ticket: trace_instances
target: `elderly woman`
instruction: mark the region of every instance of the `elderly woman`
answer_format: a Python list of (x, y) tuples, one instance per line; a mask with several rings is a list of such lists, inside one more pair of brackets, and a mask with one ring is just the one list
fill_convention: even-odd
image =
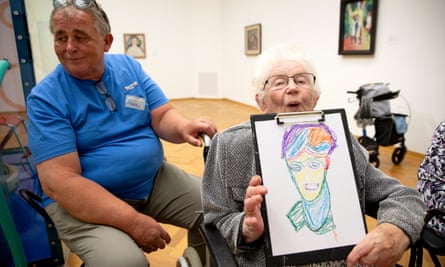
[[(250, 122), (246, 122), (221, 132), (214, 137), (207, 158), (203, 181), (203, 193), (204, 221), (215, 225), (226, 239), (240, 266), (265, 266), (264, 235), (264, 221), (261, 214), (261, 204), (268, 189), (262, 185), (261, 178), (256, 173), (254, 146)], [(367, 212), (368, 206), (379, 207), (377, 214), (378, 224), (354, 247), (345, 260), (349, 267), (357, 264), (383, 267), (395, 265), (409, 246), (418, 239), (423, 224), (424, 206), (418, 192), (414, 189), (403, 186), (399, 181), (388, 176), (368, 163), (368, 154), (355, 139), (351, 137), (356, 170), (356, 179), (362, 211)], [(308, 59), (297, 47), (290, 45), (278, 45), (263, 53), (258, 59), (253, 83), (256, 91), (255, 99), (262, 112), (267, 113), (310, 111), (314, 109), (320, 96), (320, 90), (316, 81), (316, 72)], [(313, 262), (314, 266), (331, 264), (334, 262)], [(294, 242), (304, 242), (302, 239)]]
[[(426, 205), (428, 210), (438, 208), (445, 209), (445, 129), (445, 120), (443, 120), (436, 128), (432, 137), (431, 143), (426, 152), (425, 157), (418, 170), (418, 175), (417, 190), (421, 193), (423, 200)], [(437, 233), (445, 238), (445, 217), (437, 216), (431, 219), (428, 224)]]

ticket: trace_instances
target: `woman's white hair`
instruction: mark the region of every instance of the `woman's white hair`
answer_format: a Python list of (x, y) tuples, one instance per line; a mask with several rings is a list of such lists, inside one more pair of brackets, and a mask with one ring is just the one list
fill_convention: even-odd
[[(274, 46), (267, 50), (259, 56), (256, 63), (256, 67), (252, 83), (255, 92), (261, 100), (264, 96), (264, 86), (266, 81), (270, 75), (272, 69), (278, 62), (285, 61), (294, 61), (302, 65), (307, 72), (312, 73), (317, 76), (316, 72), (309, 58), (305, 54), (302, 49), (295, 45), (285, 44), (280, 44)], [(321, 92), (317, 82), (315, 82), (314, 87), (315, 93), (319, 96)]]

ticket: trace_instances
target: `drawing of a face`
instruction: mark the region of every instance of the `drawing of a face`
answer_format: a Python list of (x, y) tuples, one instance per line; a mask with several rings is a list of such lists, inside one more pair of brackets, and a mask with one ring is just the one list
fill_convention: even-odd
[(324, 124), (294, 125), (287, 129), (283, 138), (282, 157), (284, 157), (293, 181), (303, 199), (307, 201), (312, 201), (319, 196), (321, 190), (326, 184), (326, 176), (330, 161), (329, 157), (335, 146), (335, 139), (329, 129)]
[(327, 156), (318, 156), (304, 151), (297, 157), (286, 158), (286, 162), (292, 177), (296, 185), (298, 190), (304, 199), (310, 201), (316, 198), (319, 194), (322, 186), (325, 182), (326, 173), (327, 165)]

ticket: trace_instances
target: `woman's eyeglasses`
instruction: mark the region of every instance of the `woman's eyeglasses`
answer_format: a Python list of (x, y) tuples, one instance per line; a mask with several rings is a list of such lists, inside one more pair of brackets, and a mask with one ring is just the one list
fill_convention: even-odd
[(102, 81), (96, 83), (96, 88), (97, 90), (100, 94), (105, 96), (105, 104), (107, 107), (111, 112), (115, 112), (117, 111), (117, 107), (114, 101), (109, 94), (107, 89)]
[(311, 73), (299, 73), (292, 76), (282, 75), (274, 75), (269, 77), (265, 82), (263, 87), (263, 91), (266, 87), (266, 86), (272, 90), (281, 90), (287, 88), (289, 84), (289, 79), (292, 79), (296, 86), (297, 87), (305, 89), (311, 89), (315, 83), (316, 79), (315, 75)]
[(73, 4), (76, 8), (81, 9), (86, 9), (93, 5), (97, 6), (97, 4), (95, 0), (54, 0), (53, 3), (53, 5), (55, 9), (68, 6), (69, 4)]

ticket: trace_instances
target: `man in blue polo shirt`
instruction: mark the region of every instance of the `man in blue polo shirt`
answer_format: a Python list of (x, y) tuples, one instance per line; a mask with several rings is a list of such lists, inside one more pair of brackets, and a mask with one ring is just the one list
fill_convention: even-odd
[[(60, 64), (34, 88), (27, 99), (27, 109), (29, 121), (29, 135), (28, 144), (33, 155), (44, 194), (43, 198), (45, 208), (55, 223), (61, 238), (70, 249), (80, 257), (87, 266), (148, 266), (143, 251), (152, 252), (165, 247), (171, 238), (158, 222), (170, 223), (185, 228), (191, 228), (196, 212), (201, 209), (200, 179), (188, 174), (165, 161), (160, 138), (175, 143), (187, 142), (196, 146), (201, 146), (200, 133), (205, 133), (212, 137), (216, 132), (216, 126), (206, 118), (188, 119), (173, 108), (160, 88), (143, 70), (140, 64), (129, 56), (105, 54), (110, 48), (113, 40), (107, 15), (94, 0), (70, 1), (55, 0), (49, 26), (54, 36), (54, 47)], [(191, 229), (191, 242), (198, 243), (199, 235), (197, 229)]]

